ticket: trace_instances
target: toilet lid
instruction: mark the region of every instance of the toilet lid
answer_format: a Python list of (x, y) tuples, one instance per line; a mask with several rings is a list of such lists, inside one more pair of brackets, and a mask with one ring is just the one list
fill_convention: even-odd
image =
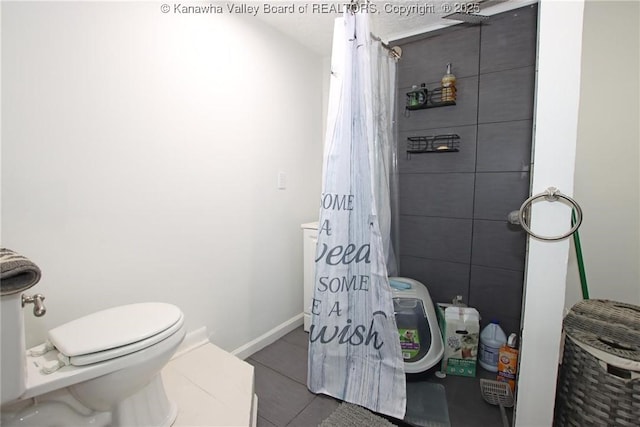
[(120, 306), (93, 313), (50, 330), (48, 336), (50, 342), (64, 355), (70, 358), (92, 354), (118, 348), (122, 348), (138, 342), (156, 342), (151, 338), (166, 331), (183, 320), (183, 315), (179, 308), (173, 305), (164, 303), (140, 303)]

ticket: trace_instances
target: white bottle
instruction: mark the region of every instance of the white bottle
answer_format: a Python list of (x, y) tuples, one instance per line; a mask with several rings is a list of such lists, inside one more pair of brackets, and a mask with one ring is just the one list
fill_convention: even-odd
[(500, 347), (506, 343), (507, 338), (503, 330), (499, 325), (499, 321), (494, 319), (481, 331), (480, 338), (478, 360), (479, 364), (485, 369), (491, 372), (497, 372)]

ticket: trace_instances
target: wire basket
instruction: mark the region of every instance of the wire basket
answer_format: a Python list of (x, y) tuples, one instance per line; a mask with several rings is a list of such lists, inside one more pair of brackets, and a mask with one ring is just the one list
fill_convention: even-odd
[(417, 110), (447, 106), (456, 105), (457, 90), (455, 86), (451, 86), (446, 88), (440, 87), (434, 88), (429, 90), (425, 87), (421, 87), (406, 94), (407, 98), (406, 110)]
[(460, 140), (460, 136), (456, 134), (439, 134), (441, 135), (407, 137), (407, 155), (410, 159), (410, 154), (427, 153), (434, 153), (457, 152), (459, 151)]

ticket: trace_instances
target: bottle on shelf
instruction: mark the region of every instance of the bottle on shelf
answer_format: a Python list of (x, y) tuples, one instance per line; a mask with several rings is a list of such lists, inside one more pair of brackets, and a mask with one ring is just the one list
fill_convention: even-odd
[(456, 89), (455, 85), (456, 81), (456, 77), (451, 72), (451, 63), (447, 63), (447, 69), (446, 74), (443, 76), (441, 81), (442, 93), (441, 102), (451, 102), (456, 100)]
[(414, 86), (413, 84), (411, 90), (407, 95), (407, 106), (410, 107), (414, 107), (418, 105), (418, 86), (414, 84)]
[(422, 105), (426, 104), (427, 98), (427, 93), (426, 84), (422, 83), (417, 93), (417, 99), (418, 105), (422, 106)]

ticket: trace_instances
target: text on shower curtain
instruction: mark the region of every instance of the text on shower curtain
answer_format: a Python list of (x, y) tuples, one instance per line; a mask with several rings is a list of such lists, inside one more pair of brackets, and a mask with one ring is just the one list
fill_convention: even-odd
[[(343, 326), (333, 326), (332, 331), (325, 325), (312, 324), (310, 330), (310, 342), (318, 341), (324, 344), (337, 340), (337, 344), (364, 345), (371, 345), (376, 349), (380, 349), (384, 344), (375, 328), (376, 319), (381, 317), (386, 319), (387, 315), (382, 311), (375, 311), (369, 325), (359, 324), (354, 325), (352, 319), (344, 315), (344, 311), (337, 298), (325, 307), (321, 307), (321, 299), (312, 298), (311, 314), (320, 315), (325, 311), (327, 317), (341, 318)], [(315, 262), (333, 266), (341, 264), (346, 265), (362, 263), (370, 264), (370, 244), (366, 242), (346, 242), (329, 247), (325, 242), (318, 248)], [(325, 292), (334, 294), (352, 292), (369, 292), (370, 275), (356, 274), (354, 275), (326, 276), (317, 277), (316, 289), (321, 293)], [(322, 193), (321, 198), (321, 210), (341, 211), (343, 215), (348, 215), (349, 211), (353, 210), (355, 195), (349, 194)], [(325, 219), (319, 228), (319, 234), (332, 235), (331, 223), (329, 219)]]

